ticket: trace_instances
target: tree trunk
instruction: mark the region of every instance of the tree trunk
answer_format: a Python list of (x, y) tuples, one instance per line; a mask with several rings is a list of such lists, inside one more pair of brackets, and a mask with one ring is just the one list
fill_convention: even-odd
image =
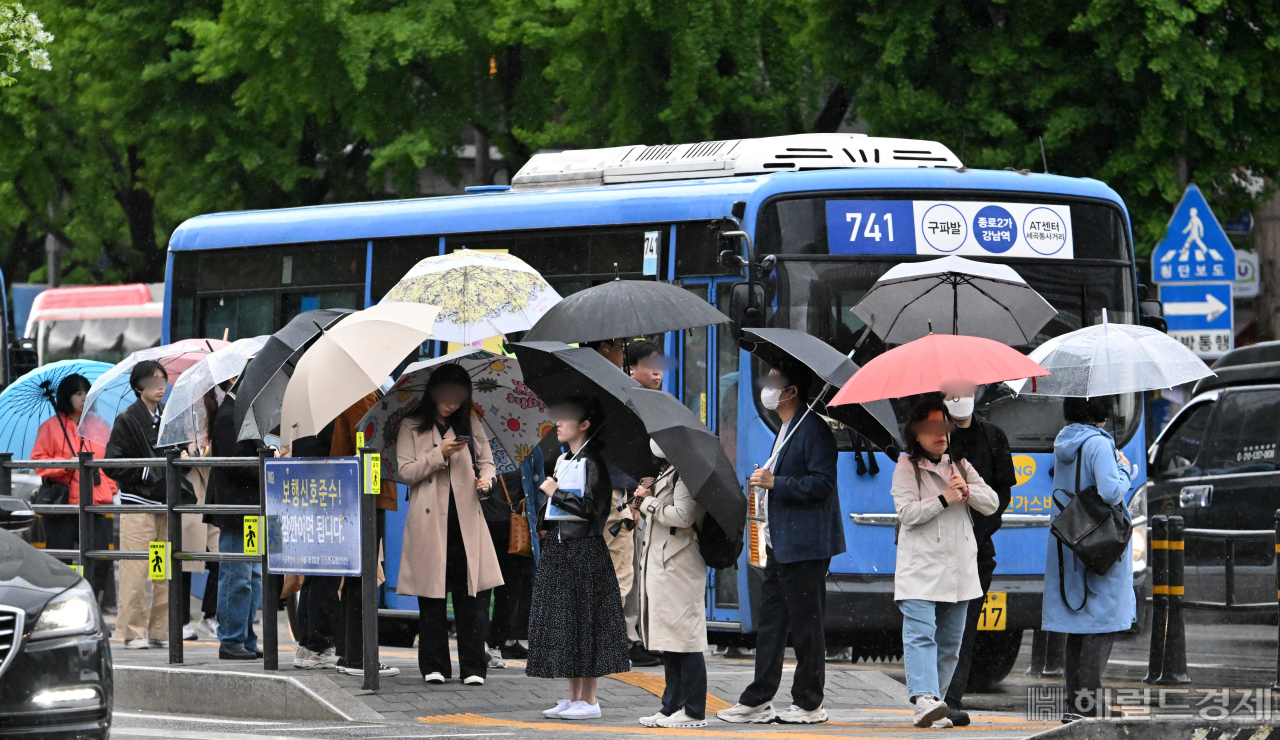
[(1280, 192), (1254, 213), (1254, 226), (1252, 236), (1253, 249), (1258, 258), (1259, 294), (1255, 304), (1257, 308), (1257, 331), (1259, 341), (1275, 339), (1280, 331)]

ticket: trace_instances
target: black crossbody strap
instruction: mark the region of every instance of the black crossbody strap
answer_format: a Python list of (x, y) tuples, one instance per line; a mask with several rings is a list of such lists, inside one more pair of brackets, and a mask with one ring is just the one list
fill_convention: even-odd
[[(1065, 583), (1062, 542), (1058, 539), (1057, 544), (1059, 562), (1058, 566), (1059, 574), (1060, 595), (1065, 606), (1069, 609), (1076, 612), (1083, 610), (1087, 602), (1089, 593), (1087, 581), (1088, 575), (1088, 568), (1084, 573), (1084, 597), (1079, 607), (1071, 607), (1065, 589)], [(1082, 455), (1078, 453), (1076, 461), (1075, 482), (1075, 494), (1078, 495), (1080, 490), (1080, 478), (1082, 463)], [(1054, 503), (1058, 504), (1055, 496)], [(1059, 503), (1059, 510), (1063, 508)]]

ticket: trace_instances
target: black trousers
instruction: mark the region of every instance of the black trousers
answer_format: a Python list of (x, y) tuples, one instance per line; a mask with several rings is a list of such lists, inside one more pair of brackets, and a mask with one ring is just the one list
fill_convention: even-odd
[(957, 663), (950, 685), (946, 692), (945, 701), (949, 708), (960, 709), (966, 692), (976, 639), (977, 625), (985, 598), (990, 587), (996, 563), (994, 559), (983, 559), (978, 561), (978, 570), (983, 597), (971, 600), (969, 604), (962, 644)]
[(533, 558), (509, 554), (509, 522), (487, 522), (497, 556), (504, 584), (494, 589), (477, 594), (481, 616), (490, 614), (490, 594), (492, 594), (492, 613), (487, 630), (487, 642), (490, 647), (499, 647), (507, 640), (514, 638), (519, 603), (527, 582), (531, 580), (533, 571)]
[(337, 633), (344, 629), (343, 605), (339, 598), (339, 586), (341, 578), (333, 576), (306, 576), (298, 595), (297, 617), (299, 625), (298, 644), (308, 650), (319, 653), (337, 646)]
[(1098, 700), (1102, 682), (1102, 674), (1105, 670), (1113, 645), (1116, 633), (1095, 634), (1067, 634), (1066, 640), (1065, 680), (1069, 705), (1067, 711), (1086, 716), (1095, 716), (1099, 714)]
[(216, 618), (217, 608), (217, 598), (218, 568), (219, 562), (206, 562), (206, 581), (201, 606), (203, 618)]
[(792, 702), (801, 708), (810, 711), (822, 707), (825, 682), (825, 577), (829, 567), (830, 558), (786, 563), (778, 563), (770, 547), (767, 553), (767, 561), (762, 586), (756, 645), (755, 680), (741, 695), (739, 702), (747, 706), (759, 706), (773, 699), (781, 682), (784, 657), (789, 635), (797, 660), (792, 689)]
[(662, 697), (662, 713), (670, 716), (682, 709), (693, 719), (705, 719), (707, 687), (707, 674), (704, 656), (700, 652), (688, 653), (662, 652), (660, 657), (664, 666), (666, 687)]
[[(78, 517), (74, 515), (41, 516), (45, 537), (45, 544), (48, 549), (77, 549), (79, 545), (79, 528)], [(113, 604), (115, 600), (114, 564), (110, 561), (99, 560), (94, 562), (93, 573), (90, 585), (100, 605), (105, 607)], [(93, 519), (93, 542), (88, 549), (103, 550), (109, 549), (113, 538), (113, 521), (100, 514), (90, 514)]]
[[(486, 623), (479, 610), (479, 597), (468, 596), (464, 589), (451, 591), (457, 639), (460, 673), (463, 678), (473, 676), (486, 677), (489, 657), (485, 649), (484, 630)], [(420, 627), (418, 660), (420, 672), (424, 676), (433, 672), (438, 672), (447, 679), (452, 677), (448, 641), (447, 599), (435, 599), (419, 597)], [(486, 603), (488, 599), (488, 593), (483, 591)]]
[[(342, 659), (342, 664), (351, 668), (364, 668), (363, 614), (362, 577), (347, 577), (342, 581), (343, 585), (340, 596), (342, 620), (334, 629), (336, 651)], [(376, 512), (376, 531), (380, 548), (385, 536), (385, 511), (379, 508)]]

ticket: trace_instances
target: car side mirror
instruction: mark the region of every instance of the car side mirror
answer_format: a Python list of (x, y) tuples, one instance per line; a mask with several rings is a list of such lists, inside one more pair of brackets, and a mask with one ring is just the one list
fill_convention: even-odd
[(11, 531), (28, 529), (35, 523), (35, 513), (25, 501), (9, 496), (0, 496), (0, 528)]
[(1168, 332), (1167, 323), (1163, 315), (1163, 306), (1161, 301), (1146, 297), (1146, 291), (1140, 290), (1146, 286), (1139, 286), (1139, 320), (1141, 325), (1164, 333)]
[(730, 291), (729, 312), (731, 333), (735, 341), (741, 339), (745, 329), (762, 327), (764, 323), (765, 291), (764, 286), (757, 282), (740, 282), (730, 285)]

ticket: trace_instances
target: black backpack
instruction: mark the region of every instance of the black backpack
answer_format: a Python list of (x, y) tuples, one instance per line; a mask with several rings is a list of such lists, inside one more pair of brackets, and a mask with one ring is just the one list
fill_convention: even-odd
[[(744, 540), (741, 532), (735, 537), (731, 537), (708, 512), (704, 516), (701, 524), (695, 523), (693, 527), (698, 536), (699, 551), (706, 565), (716, 570), (735, 568), (744, 547)], [(677, 482), (679, 477), (676, 473)]]

